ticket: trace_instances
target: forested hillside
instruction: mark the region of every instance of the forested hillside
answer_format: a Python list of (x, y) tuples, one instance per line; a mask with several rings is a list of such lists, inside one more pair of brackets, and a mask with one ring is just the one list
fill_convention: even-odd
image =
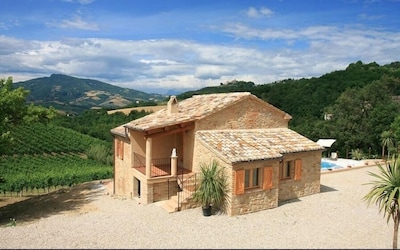
[[(381, 133), (390, 130), (391, 140), (400, 142), (400, 132), (395, 138), (397, 129), (395, 119), (399, 114), (399, 106), (396, 97), (400, 95), (400, 61), (381, 66), (375, 63), (365, 64), (359, 61), (349, 65), (346, 69), (332, 72), (318, 77), (307, 79), (286, 79), (272, 83), (258, 85), (252, 82), (236, 81), (221, 83), (217, 86), (204, 88), (196, 91), (187, 92), (177, 96), (181, 100), (196, 94), (247, 91), (292, 115), (293, 119), (289, 122), (289, 127), (315, 141), (321, 138), (332, 138), (337, 139), (331, 150), (339, 151), (339, 157), (350, 157), (351, 150), (360, 149), (365, 153), (366, 157), (377, 156), (381, 154), (382, 142)], [(332, 114), (332, 119), (328, 121), (324, 120), (324, 114)], [(391, 150), (396, 151), (396, 145), (392, 145)]]
[(140, 111), (133, 110), (127, 115), (121, 112), (116, 112), (112, 114), (108, 114), (106, 109), (101, 109), (95, 110), (91, 109), (87, 110), (80, 114), (75, 116), (71, 116), (59, 115), (53, 119), (51, 123), (57, 125), (75, 130), (83, 134), (89, 135), (96, 138), (103, 140), (109, 143), (111, 148), (112, 138), (113, 140), (110, 130), (115, 127), (119, 126), (130, 121), (134, 120), (149, 114), (149, 113), (142, 110)]
[(128, 106), (133, 104), (152, 101), (155, 102), (164, 100), (166, 96), (158, 94), (153, 94), (127, 88), (123, 88), (99, 81), (90, 79), (84, 79), (58, 74), (53, 74), (49, 77), (42, 77), (21, 82), (17, 82), (13, 84), (15, 88), (22, 87), (30, 92), (26, 101), (47, 107), (51, 106), (61, 111), (78, 114), (93, 107), (110, 108), (118, 108)]

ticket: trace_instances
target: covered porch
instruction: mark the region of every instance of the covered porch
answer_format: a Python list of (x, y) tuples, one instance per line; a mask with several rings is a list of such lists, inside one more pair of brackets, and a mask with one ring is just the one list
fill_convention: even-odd
[(151, 159), (150, 166), (147, 170), (146, 165), (146, 157), (138, 154), (134, 152), (134, 159), (133, 168), (141, 173), (147, 177), (148, 173), (150, 178), (171, 176), (191, 174), (191, 170), (187, 169), (183, 167), (183, 163), (177, 159), (176, 155), (173, 155), (170, 157)]

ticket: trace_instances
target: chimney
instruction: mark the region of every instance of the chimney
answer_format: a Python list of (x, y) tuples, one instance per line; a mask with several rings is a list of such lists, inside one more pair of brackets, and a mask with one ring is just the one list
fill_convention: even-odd
[(178, 101), (176, 97), (177, 96), (171, 96), (167, 104), (167, 113), (169, 114), (178, 113), (178, 110), (179, 106)]

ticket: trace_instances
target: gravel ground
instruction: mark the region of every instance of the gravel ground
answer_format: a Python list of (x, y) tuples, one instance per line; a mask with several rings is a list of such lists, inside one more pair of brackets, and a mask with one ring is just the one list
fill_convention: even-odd
[(304, 249), (319, 248), (347, 248), (376, 249), (391, 248), (392, 242), (393, 222), (387, 223), (375, 205), (368, 206), (362, 198), (370, 189), (371, 185), (362, 185), (372, 180), (367, 171), (376, 171), (376, 167), (370, 166), (342, 171), (332, 171), (321, 175), (321, 193), (285, 202), (277, 208), (240, 216), (215, 215), (208, 217), (203, 216), (200, 208), (169, 214), (156, 203), (143, 205), (134, 200), (118, 198), (108, 194), (107, 186), (97, 184), (86, 191), (87, 202), (76, 206), (71, 209), (49, 214), (25, 223), (17, 222), (16, 226), (0, 227), (1, 240), (0, 249), (11, 248), (80, 248), (154, 248), (158, 249), (177, 248), (227, 248), (300, 248)]

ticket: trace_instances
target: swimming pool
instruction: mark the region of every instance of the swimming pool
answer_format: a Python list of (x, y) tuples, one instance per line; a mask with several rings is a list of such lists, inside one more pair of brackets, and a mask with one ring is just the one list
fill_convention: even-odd
[(341, 168), (343, 167), (332, 162), (329, 162), (323, 159), (321, 159), (321, 170), (334, 169)]

